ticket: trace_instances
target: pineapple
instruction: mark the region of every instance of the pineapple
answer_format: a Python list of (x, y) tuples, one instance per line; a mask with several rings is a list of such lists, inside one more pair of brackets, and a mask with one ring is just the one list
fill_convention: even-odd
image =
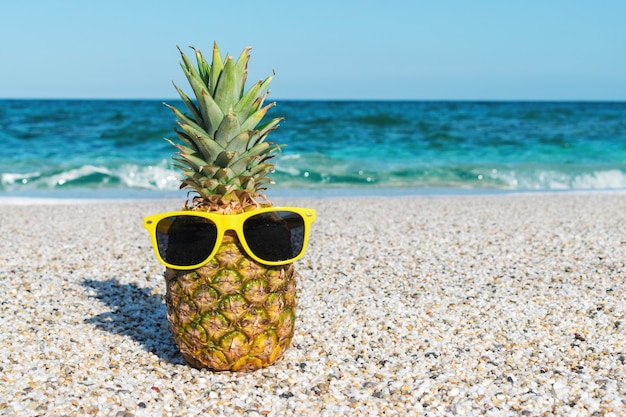
[[(236, 233), (227, 232), (217, 253), (206, 265), (192, 271), (166, 270), (166, 304), (171, 333), (184, 358), (191, 366), (219, 371), (249, 371), (268, 366), (283, 356), (293, 337), (296, 305), (296, 271), (293, 265), (267, 266), (252, 260), (241, 248)], [(272, 75), (245, 90), (250, 47), (245, 48), (237, 60), (227, 54), (223, 60), (215, 43), (210, 66), (199, 50), (195, 49), (196, 65), (179, 49), (182, 59), (181, 65), (196, 99), (190, 99), (178, 86), (174, 85), (186, 107), (187, 113), (167, 104), (177, 118), (176, 135), (181, 143), (169, 142), (178, 149), (173, 161), (183, 174), (181, 189), (190, 188), (198, 194), (185, 204), (184, 209), (234, 214), (272, 205), (261, 193), (269, 182), (267, 175), (274, 167), (268, 162), (279, 149), (279, 145), (265, 141), (268, 135), (283, 118), (278, 118), (262, 123), (264, 116), (275, 103), (264, 105)]]

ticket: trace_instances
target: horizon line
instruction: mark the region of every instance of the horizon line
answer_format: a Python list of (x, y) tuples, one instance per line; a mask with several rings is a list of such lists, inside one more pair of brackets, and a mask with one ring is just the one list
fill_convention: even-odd
[[(306, 102), (466, 102), (470, 103), (483, 102), (509, 102), (548, 103), (562, 102), (567, 103), (626, 103), (626, 98), (617, 99), (587, 98), (511, 98), (507, 99), (499, 98), (274, 98), (268, 102), (274, 101), (291, 102), (299, 101)], [(18, 97), (0, 97), (0, 101), (160, 101), (164, 102), (169, 101), (181, 101), (180, 97), (155, 98), (127, 97)]]

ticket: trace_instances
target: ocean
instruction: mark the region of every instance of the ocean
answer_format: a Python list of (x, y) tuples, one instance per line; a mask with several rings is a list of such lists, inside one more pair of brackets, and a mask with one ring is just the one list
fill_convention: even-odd
[[(626, 190), (626, 102), (491, 102), (419, 101), (279, 101), (267, 117), (285, 117), (280, 127), (269, 135), (269, 140), (285, 145), (274, 161), (275, 171), (270, 178), (275, 182), (267, 196), (388, 195), (410, 194), (601, 190)], [(186, 196), (186, 192), (179, 190), (178, 174), (170, 161), (175, 149), (162, 138), (174, 139), (174, 115), (157, 100), (0, 100), (0, 196), (134, 198)], [(182, 102), (165, 100), (183, 109)]]

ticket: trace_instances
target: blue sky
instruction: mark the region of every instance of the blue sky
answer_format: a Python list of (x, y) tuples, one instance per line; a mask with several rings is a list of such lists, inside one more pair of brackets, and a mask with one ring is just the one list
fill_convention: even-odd
[(185, 85), (176, 46), (196, 45), (209, 57), (214, 39), (223, 51), (237, 56), (245, 46), (253, 46), (249, 82), (277, 72), (271, 88), (273, 99), (351, 99), (626, 100), (626, 1), (532, 0), (517, 1), (467, 0), (307, 1), (215, 1), (109, 0), (100, 2), (79, 0), (24, 0), (1, 2), (0, 11), (3, 23), (0, 27), (0, 98), (170, 98), (176, 95), (170, 81)]

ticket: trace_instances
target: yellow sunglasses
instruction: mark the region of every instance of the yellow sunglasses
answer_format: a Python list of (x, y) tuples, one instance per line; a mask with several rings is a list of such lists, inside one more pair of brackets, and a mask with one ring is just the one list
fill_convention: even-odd
[(270, 266), (282, 265), (294, 262), (303, 256), (308, 242), (310, 225), (317, 218), (315, 209), (287, 207), (267, 207), (239, 214), (229, 215), (208, 212), (188, 211), (177, 211), (148, 216), (144, 218), (144, 227), (148, 230), (158, 260), (166, 267), (181, 270), (191, 270), (203, 266), (217, 253), (226, 230), (235, 231), (244, 250), (255, 261)]

